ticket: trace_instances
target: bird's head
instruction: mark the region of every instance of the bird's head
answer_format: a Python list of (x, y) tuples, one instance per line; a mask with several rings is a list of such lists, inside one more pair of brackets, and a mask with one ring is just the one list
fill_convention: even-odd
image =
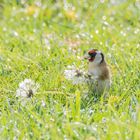
[(96, 65), (100, 64), (104, 62), (104, 56), (102, 52), (97, 50), (98, 49), (92, 49), (88, 51), (88, 55), (87, 53), (86, 56), (84, 58), (89, 60), (90, 63), (92, 63)]

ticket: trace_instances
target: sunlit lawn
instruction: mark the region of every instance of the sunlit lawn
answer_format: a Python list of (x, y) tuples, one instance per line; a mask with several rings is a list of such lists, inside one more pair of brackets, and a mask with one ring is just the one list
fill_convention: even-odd
[[(70, 140), (68, 139), (81, 140), (132, 140), (136, 140), (140, 139), (140, 52), (140, 2), (137, 0), (106, 0), (78, 0), (61, 1), (49, 0), (30, 0), (14, 0), (12, 1), (4, 0), (0, 2), (0, 139), (4, 140), (31, 139)], [(74, 65), (79, 68), (83, 68), (87, 71), (87, 62), (82, 59), (85, 52), (91, 48), (97, 48), (103, 52), (110, 67), (112, 72), (112, 86), (109, 92), (109, 97), (105, 99), (101, 97), (96, 103), (95, 98), (91, 93), (88, 93), (88, 89), (86, 84), (74, 85), (64, 77), (64, 71), (69, 66)], [(40, 85), (36, 94), (26, 104), (22, 104), (15, 95), (20, 83), (26, 79), (31, 79)]]

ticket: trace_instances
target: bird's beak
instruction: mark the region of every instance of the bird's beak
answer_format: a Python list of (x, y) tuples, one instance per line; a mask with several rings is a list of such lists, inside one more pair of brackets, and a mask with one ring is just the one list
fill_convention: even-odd
[(83, 58), (86, 59), (90, 59), (90, 57), (87, 53), (86, 56), (85, 54)]

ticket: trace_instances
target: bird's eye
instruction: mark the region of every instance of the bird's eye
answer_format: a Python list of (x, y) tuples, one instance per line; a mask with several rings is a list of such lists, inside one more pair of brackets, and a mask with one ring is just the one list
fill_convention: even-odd
[(95, 52), (94, 53), (90, 53), (88, 54), (92, 57), (95, 57), (97, 53)]

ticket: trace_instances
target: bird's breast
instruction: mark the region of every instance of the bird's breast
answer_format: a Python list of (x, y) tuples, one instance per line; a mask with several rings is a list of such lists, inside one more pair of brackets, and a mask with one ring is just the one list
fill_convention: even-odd
[(101, 73), (100, 69), (98, 67), (94, 67), (90, 65), (89, 66), (88, 70), (89, 74), (90, 74), (96, 77), (98, 77)]

